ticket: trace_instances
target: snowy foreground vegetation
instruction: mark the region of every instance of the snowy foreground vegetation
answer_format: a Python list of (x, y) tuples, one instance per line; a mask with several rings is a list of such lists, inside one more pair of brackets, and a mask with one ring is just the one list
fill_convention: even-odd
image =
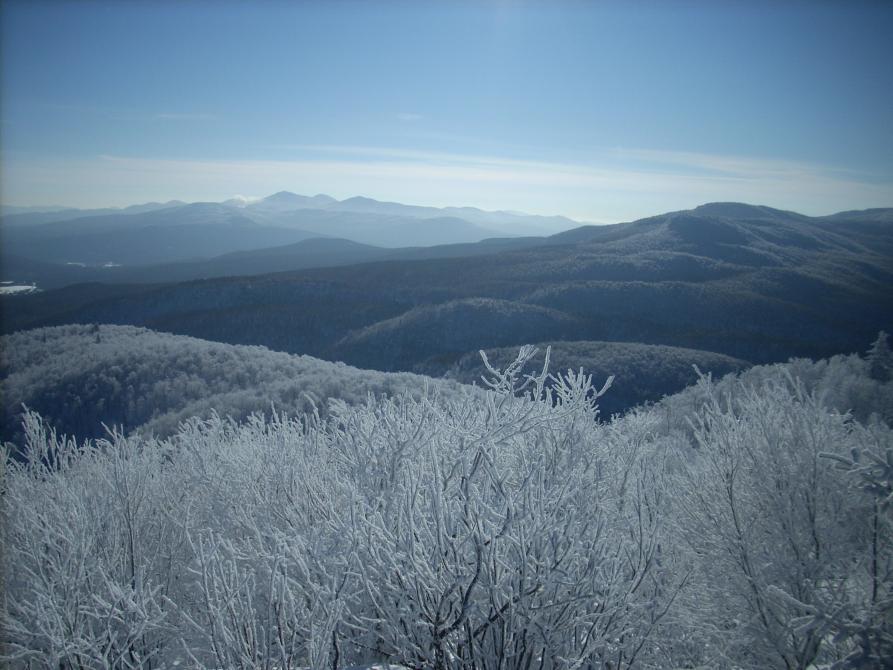
[(547, 383), (546, 371), (528, 377), (520, 371), (533, 352), (524, 348), (517, 362), (501, 372), (491, 369), (491, 393), (381, 397), (353, 406), (336, 400), (324, 416), (189, 420), (169, 439), (119, 435), (80, 445), (57, 437), (35, 413), (26, 416), (25, 460), (8, 460), (3, 481), (6, 584), (3, 654), (13, 667), (96, 668), (341, 668), (380, 661), (426, 668), (770, 668), (880, 667), (893, 656), (893, 509), (893, 435), (882, 407), (869, 413), (842, 405), (857, 397), (890, 398), (889, 360), (848, 358), (761, 368), (717, 384), (706, 378), (682, 394), (603, 424), (597, 420), (597, 391), (588, 377), (570, 372)]

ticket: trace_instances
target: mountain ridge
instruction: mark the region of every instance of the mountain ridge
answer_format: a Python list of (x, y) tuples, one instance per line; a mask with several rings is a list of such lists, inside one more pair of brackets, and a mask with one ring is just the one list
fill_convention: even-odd
[[(280, 244), (289, 244), (308, 237), (341, 237), (369, 245), (387, 247), (426, 246), (476, 242), (487, 238), (503, 236), (498, 227), (506, 222), (494, 221), (495, 228), (447, 214), (446, 210), (417, 208), (396, 203), (382, 203), (366, 198), (349, 199), (346, 206), (324, 194), (308, 197), (282, 191), (257, 202), (237, 206), (227, 203), (199, 202), (168, 206), (143, 205), (123, 210), (8, 215), (2, 218), (3, 254), (42, 262), (100, 264), (144, 265), (195, 258), (208, 258), (219, 254), (273, 246), (270, 241), (276, 237), (274, 229), (279, 230)], [(160, 237), (147, 242), (153, 228), (162, 234), (161, 228), (203, 225), (209, 240), (217, 243), (203, 246), (200, 238), (190, 242), (184, 237), (173, 245)], [(257, 227), (257, 234), (267, 236), (258, 243), (244, 237), (224, 245), (219, 238), (229, 236), (238, 224), (245, 228)], [(118, 257), (96, 251), (103, 245), (119, 252)], [(529, 222), (537, 217), (515, 216), (515, 221)], [(140, 228), (139, 241), (127, 238)], [(140, 255), (143, 248), (153, 248), (155, 253)], [(33, 217), (47, 217), (54, 220), (37, 220)]]

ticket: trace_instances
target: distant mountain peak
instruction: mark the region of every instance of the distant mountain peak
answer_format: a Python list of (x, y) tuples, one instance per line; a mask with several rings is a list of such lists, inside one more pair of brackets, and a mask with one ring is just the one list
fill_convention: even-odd
[(337, 202), (334, 198), (324, 194), (318, 194), (311, 197), (284, 190), (268, 196), (260, 200), (257, 204), (264, 206), (274, 206), (280, 208), (292, 208), (296, 209), (311, 208), (325, 208)]
[(378, 204), (380, 201), (364, 196), (354, 196), (352, 197), (342, 201), (341, 200), (342, 204)]
[(190, 202), (178, 207), (183, 211), (195, 211), (218, 212), (229, 212), (229, 210), (224, 203), (210, 202)]
[(263, 198), (264, 201), (269, 202), (286, 201), (291, 200), (297, 198), (303, 198), (305, 197), (292, 192), (283, 190)]

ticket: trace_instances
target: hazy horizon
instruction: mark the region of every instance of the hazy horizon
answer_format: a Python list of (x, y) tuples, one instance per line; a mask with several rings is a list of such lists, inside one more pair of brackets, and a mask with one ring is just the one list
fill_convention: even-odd
[[(233, 200), (243, 200), (245, 205), (257, 203), (282, 191), (258, 196), (246, 196), (239, 194), (217, 200), (181, 200), (177, 199), (157, 200), (110, 205), (100, 204), (83, 207), (75, 207), (62, 203), (55, 203), (44, 205), (36, 205), (0, 202), (0, 207), (27, 210), (40, 211), (77, 209), (87, 211), (106, 209), (124, 209), (145, 205), (174, 203), (174, 206), (191, 204), (218, 203), (224, 204)], [(495, 213), (501, 212), (524, 215), (564, 217), (573, 222), (584, 224), (607, 225), (630, 222), (636, 219), (594, 221), (552, 212), (534, 212), (508, 209), (490, 210), (478, 207), (482, 212)], [(372, 198), (365, 194), (360, 193), (334, 199), (339, 202), (355, 198), (373, 199), (379, 202), (406, 205), (411, 207), (466, 208), (475, 206), (460, 203), (448, 204), (433, 204), (421, 202), (408, 202), (388, 201)], [(772, 207), (764, 203), (735, 201), (719, 201), (701, 202), (675, 210), (653, 211), (638, 218), (646, 218), (676, 211), (688, 211), (706, 205), (724, 202), (748, 205), (758, 207)], [(829, 216), (847, 211), (859, 211), (884, 208), (862, 207), (848, 210), (826, 211), (807, 215), (816, 217)], [(311, 197), (318, 196), (331, 196), (327, 193), (301, 193), (285, 190), (294, 195)], [(792, 211), (798, 214), (805, 214), (794, 210), (785, 210), (781, 208), (774, 208), (783, 211)]]
[(893, 205), (893, 89), (887, 69), (892, 57), (893, 6), (883, 3), (752, 5), (744, 3), (600, 4), (503, 2), (411, 5), (406, 3), (248, 4), (28, 3), (13, 0), (2, 5), (2, 86), (0, 100), (0, 201), (9, 206), (121, 207), (149, 201), (222, 201), (238, 195), (259, 197), (282, 190), (437, 206), (463, 206), (565, 216), (581, 221), (618, 222), (715, 201), (749, 202), (813, 215)]

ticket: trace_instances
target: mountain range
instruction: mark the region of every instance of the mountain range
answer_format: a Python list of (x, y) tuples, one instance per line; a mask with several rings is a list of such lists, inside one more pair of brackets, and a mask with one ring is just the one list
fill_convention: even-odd
[[(551, 233), (580, 225), (564, 217), (543, 217), (507, 212), (487, 212), (473, 208), (437, 208), (413, 206), (358, 197), (339, 201), (326, 195), (304, 196), (288, 192), (280, 192), (257, 201), (232, 200), (221, 203), (150, 203), (121, 209), (29, 211), (4, 211), (0, 228), (3, 244), (3, 280), (33, 281), (47, 288), (85, 280), (120, 280), (98, 272), (113, 267), (138, 268), (214, 258), (226, 254), (291, 245), (306, 239), (322, 237), (343, 238), (362, 245), (391, 248), (473, 243), (487, 238)], [(384, 251), (376, 251), (359, 258), (347, 251), (345, 258), (360, 260), (388, 257)], [(186, 272), (181, 278), (207, 275)], [(139, 271), (137, 281), (145, 280), (146, 272)]]
[[(3, 331), (75, 322), (129, 324), (235, 344), (258, 344), (282, 351), (307, 354), (369, 368), (442, 374), (479, 348), (508, 347), (531, 342), (633, 342), (713, 352), (751, 363), (778, 362), (792, 356), (822, 357), (865, 349), (879, 331), (893, 328), (893, 210), (870, 210), (817, 217), (738, 203), (712, 203), (687, 211), (673, 212), (622, 224), (579, 227), (547, 237), (505, 239), (424, 249), (382, 250), (336, 240), (302, 240), (288, 246), (221, 257), (208, 273), (229, 272), (229, 276), (161, 284), (160, 274), (143, 284), (82, 284), (30, 295), (3, 298)], [(316, 267), (287, 272), (233, 276), (237, 265), (249, 271), (287, 269), (292, 259), (327, 256), (335, 267)], [(234, 217), (250, 209), (221, 206)], [(173, 265), (167, 280), (177, 279)]]

